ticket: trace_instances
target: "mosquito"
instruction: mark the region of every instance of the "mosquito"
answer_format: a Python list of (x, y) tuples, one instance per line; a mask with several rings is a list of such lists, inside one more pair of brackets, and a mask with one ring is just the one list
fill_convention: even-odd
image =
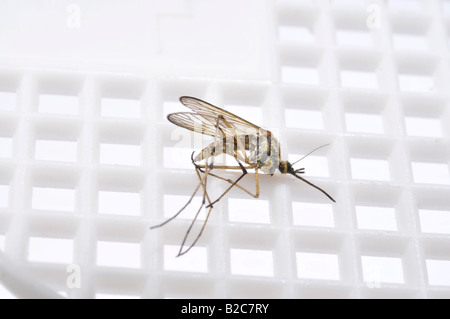
[[(281, 160), (280, 144), (271, 132), (249, 122), (229, 112), (197, 98), (186, 96), (181, 96), (179, 101), (192, 112), (180, 112), (168, 114), (167, 119), (172, 123), (186, 129), (214, 137), (214, 141), (201, 150), (196, 156), (192, 152), (191, 159), (199, 182), (187, 203), (174, 215), (162, 223), (151, 227), (153, 229), (163, 226), (177, 217), (191, 202), (201, 188), (203, 192), (202, 202), (183, 238), (177, 257), (186, 253), (194, 247), (202, 234), (214, 205), (222, 199), (234, 186), (258, 199), (260, 193), (259, 180), (259, 172), (272, 175), (278, 170), (282, 174), (290, 174), (309, 185), (317, 189), (334, 202), (333, 197), (320, 187), (299, 176), (305, 172), (304, 168), (294, 169), (294, 165), (313, 152), (326, 145), (320, 146), (299, 160), (292, 164), (290, 162)], [(229, 186), (217, 199), (211, 200), (207, 190), (207, 182), (209, 176), (228, 182)], [(206, 217), (201, 228), (193, 242), (183, 250), (189, 235), (203, 207), (207, 209)], [(255, 191), (253, 192), (238, 183), (247, 175), (249, 170), (254, 170), (255, 186)], [(234, 158), (238, 165), (214, 165), (215, 157), (225, 154)], [(226, 170), (241, 170), (241, 175), (235, 180), (225, 178), (216, 174), (216, 170)]]

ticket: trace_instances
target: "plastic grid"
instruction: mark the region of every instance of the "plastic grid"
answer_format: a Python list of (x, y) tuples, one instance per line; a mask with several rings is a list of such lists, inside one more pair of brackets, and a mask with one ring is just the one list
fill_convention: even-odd
[[(2, 67), (0, 76), (0, 249), (35, 280), (70, 298), (102, 297), (275, 298), (398, 298), (450, 298), (450, 201), (450, 151), (449, 61), (450, 1), (334, 1), (264, 1), (270, 9), (273, 34), (268, 37), (273, 61), (270, 82), (219, 79), (155, 77), (111, 73)], [(332, 143), (304, 161), (308, 178), (334, 195), (338, 202), (332, 205), (321, 194), (294, 179), (279, 175), (261, 177), (261, 198), (256, 200), (234, 191), (215, 210), (198, 245), (185, 257), (173, 258), (190, 219), (181, 217), (158, 231), (148, 231), (148, 226), (167, 217), (189, 197), (197, 181), (189, 160), (190, 149), (177, 149), (178, 135), (163, 116), (181, 105), (174, 105), (180, 94), (200, 97), (274, 130), (282, 144), (282, 153), (293, 159), (317, 146)], [(81, 267), (81, 288), (71, 289), (67, 285), (67, 268), (71, 263)], [(370, 4), (382, 12), (380, 28), (368, 29), (366, 23)], [(26, 289), (14, 292), (26, 297)]]

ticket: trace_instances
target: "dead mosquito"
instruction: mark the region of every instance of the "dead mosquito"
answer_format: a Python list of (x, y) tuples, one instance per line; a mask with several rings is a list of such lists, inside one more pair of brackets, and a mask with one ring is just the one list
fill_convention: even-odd
[[(322, 146), (314, 150), (293, 164), (281, 160), (280, 144), (270, 131), (261, 128), (233, 114), (194, 97), (182, 96), (179, 101), (194, 112), (182, 112), (172, 113), (167, 116), (168, 120), (174, 124), (187, 129), (214, 137), (214, 141), (207, 146), (194, 157), (194, 152), (191, 157), (199, 182), (187, 203), (174, 215), (162, 223), (151, 227), (151, 229), (161, 227), (177, 217), (190, 203), (201, 187), (203, 191), (202, 203), (188, 229), (181, 244), (178, 256), (185, 254), (194, 246), (201, 236), (209, 217), (214, 204), (221, 200), (233, 187), (237, 187), (255, 198), (259, 198), (259, 171), (272, 175), (278, 170), (283, 174), (290, 174), (322, 192), (331, 200), (336, 201), (325, 191), (299, 175), (304, 173), (304, 168), (294, 169), (295, 164)], [(228, 182), (229, 186), (218, 198), (213, 201), (209, 197), (207, 189), (207, 180), (209, 176)], [(204, 206), (209, 209), (201, 229), (192, 244), (183, 251), (183, 247), (196, 220)], [(256, 192), (254, 193), (239, 184), (243, 177), (247, 174), (249, 170), (254, 170)], [(241, 170), (242, 174), (235, 180), (227, 179), (211, 172), (218, 169)], [(237, 161), (237, 166), (225, 165), (214, 165), (214, 157), (224, 154), (231, 156)]]

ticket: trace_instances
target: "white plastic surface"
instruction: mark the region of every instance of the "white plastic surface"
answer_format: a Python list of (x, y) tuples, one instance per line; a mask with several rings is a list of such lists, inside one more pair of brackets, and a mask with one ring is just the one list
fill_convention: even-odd
[[(287, 1), (265, 0), (75, 1), (5, 1), (0, 2), (0, 251), (0, 297), (52, 297), (56, 294), (71, 298), (261, 298), (450, 298), (450, 64), (450, 0), (355, 0)], [(164, 117), (172, 111), (187, 111), (176, 101), (181, 94), (199, 97), (273, 131), (281, 142), (283, 158), (294, 161), (319, 145), (332, 143), (298, 164), (306, 168), (305, 177), (336, 197), (334, 205), (323, 194), (290, 176), (260, 176), (261, 197), (256, 199), (236, 190), (215, 206), (204, 234), (195, 248), (183, 257), (174, 258), (200, 199), (196, 198), (189, 212), (160, 229), (149, 231), (149, 227), (171, 216), (186, 202), (198, 182), (190, 161), (190, 152), (197, 147), (193, 133), (175, 128)], [(220, 193), (226, 186), (211, 179), (212, 193)], [(244, 184), (254, 190), (250, 174)]]

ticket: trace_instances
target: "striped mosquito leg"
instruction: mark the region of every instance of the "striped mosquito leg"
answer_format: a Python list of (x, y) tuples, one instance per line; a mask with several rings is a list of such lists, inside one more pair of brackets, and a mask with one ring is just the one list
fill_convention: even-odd
[(190, 198), (184, 206), (174, 215), (162, 223), (154, 226), (151, 226), (150, 229), (153, 229), (161, 227), (168, 223), (174, 219), (191, 203), (197, 192), (202, 184), (201, 181), (197, 186)]
[(207, 206), (205, 207), (207, 208), (211, 207), (216, 203), (222, 199), (240, 180), (248, 173), (244, 166), (239, 162), (238, 163), (242, 170), (243, 174), (230, 185), (224, 192), (221, 196)]
[(206, 179), (208, 174), (206, 172), (207, 172), (207, 168), (205, 168), (205, 172), (204, 176), (202, 179), (198, 171), (201, 171), (200, 167), (193, 162), (196, 169), (196, 172), (200, 180), (193, 193), (185, 205), (174, 215), (162, 223), (154, 226), (151, 226), (150, 229), (153, 229), (161, 227), (168, 223), (174, 219), (181, 214), (192, 201), (199, 189), (201, 185), (202, 186), (204, 192), (203, 194), (203, 198), (202, 202), (204, 206), (205, 203), (205, 196), (207, 199), (209, 204), (211, 202), (206, 190)]
[[(211, 211), (213, 207), (210, 207), (206, 218), (200, 231), (195, 239), (189, 247), (184, 251), (183, 252), (183, 248), (186, 242), (191, 230), (201, 211), (205, 204), (202, 200), (202, 203), (199, 208), (187, 231), (185, 235), (178, 254), (177, 257), (178, 257), (186, 253), (193, 247), (194, 247), (197, 242), (201, 236), (209, 218), (210, 214)], [(204, 178), (202, 178), (200, 174), (200, 170), (197, 166), (196, 168), (196, 172), (200, 182), (204, 190), (204, 196), (207, 200), (210, 205), (211, 201), (208, 194), (206, 190), (206, 186), (204, 183)]]

